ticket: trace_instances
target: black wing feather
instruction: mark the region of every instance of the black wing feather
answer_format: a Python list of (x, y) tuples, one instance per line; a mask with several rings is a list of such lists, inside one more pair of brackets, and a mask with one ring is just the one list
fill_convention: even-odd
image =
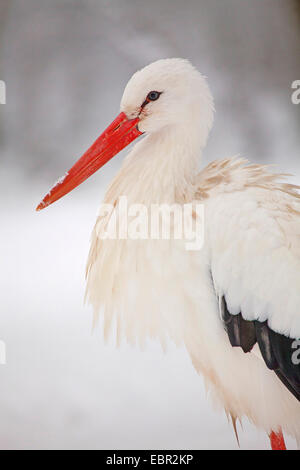
[(241, 347), (245, 353), (250, 352), (256, 342), (256, 335), (254, 323), (250, 321), (244, 320), (241, 314), (235, 315), (230, 314), (228, 310), (226, 302), (224, 297), (222, 297), (221, 302), (221, 313), (224, 324), (225, 329), (227, 332), (230, 342), (233, 347)]
[(255, 344), (258, 343), (263, 358), (268, 368), (274, 371), (282, 382), (293, 395), (300, 401), (300, 365), (293, 358), (295, 338), (290, 338), (276, 332), (269, 327), (267, 322), (252, 321), (248, 321), (243, 318), (242, 313), (235, 315), (231, 314), (228, 309), (225, 297), (223, 296), (220, 303), (222, 320), (230, 342), (233, 347), (241, 347), (245, 353), (250, 352)]
[(262, 322), (256, 321), (252, 323), (255, 323), (256, 337), (261, 353), (266, 364), (269, 369), (274, 370), (278, 369), (278, 364), (275, 356), (273, 352), (271, 335), (271, 331), (266, 322)]

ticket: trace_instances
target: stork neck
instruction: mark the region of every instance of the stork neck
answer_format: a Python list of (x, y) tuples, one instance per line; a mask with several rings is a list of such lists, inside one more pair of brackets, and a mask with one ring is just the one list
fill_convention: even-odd
[(127, 157), (119, 174), (124, 179), (118, 178), (120, 186), (118, 189), (128, 196), (133, 196), (133, 198), (139, 202), (183, 202), (191, 199), (194, 192), (195, 177), (197, 173), (198, 165), (201, 153), (201, 139), (197, 133), (183, 127), (164, 128), (159, 132), (147, 136), (142, 140), (136, 144), (131, 153)]

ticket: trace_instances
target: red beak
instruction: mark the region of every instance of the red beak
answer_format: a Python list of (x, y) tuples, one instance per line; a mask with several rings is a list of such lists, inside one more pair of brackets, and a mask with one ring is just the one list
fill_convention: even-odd
[(128, 119), (125, 113), (121, 112), (117, 117), (103, 133), (99, 137), (58, 183), (56, 183), (36, 208), (37, 211), (41, 210), (48, 206), (68, 193), (84, 181), (124, 148), (128, 145), (142, 133), (137, 128), (137, 124), (140, 118)]

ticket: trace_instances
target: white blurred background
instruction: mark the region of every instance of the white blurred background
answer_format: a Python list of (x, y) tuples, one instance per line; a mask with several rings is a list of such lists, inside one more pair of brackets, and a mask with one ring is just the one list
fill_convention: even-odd
[[(202, 380), (193, 369), (186, 352), (170, 344), (166, 355), (154, 341), (142, 352), (123, 343), (117, 351), (113, 338), (105, 346), (100, 328), (91, 334), (91, 309), (83, 306), (85, 264), (89, 246), (89, 238), (105, 188), (119, 167), (122, 155), (107, 164), (105, 168), (69, 195), (41, 213), (35, 213), (34, 208), (51, 185), (80, 156), (118, 112), (119, 101), (126, 82), (135, 70), (159, 58), (172, 57), (188, 57), (208, 78), (216, 101), (216, 121), (205, 156), (205, 162), (239, 153), (256, 162), (276, 163), (278, 170), (296, 174), (292, 181), (300, 182), (300, 107), (291, 103), (291, 83), (300, 77), (300, 2), (296, 0), (64, 0), (0, 0), (0, 79), (7, 83), (7, 105), (0, 105), (1, 216), (0, 273), (0, 340), (6, 341), (7, 365), (0, 365), (0, 449), (58, 448), (109, 449), (147, 448), (158, 449), (237, 449), (234, 434), (224, 414), (213, 410), (206, 398)], [(245, 421), (243, 432), (240, 427), (241, 448), (268, 448), (268, 438)], [(287, 441), (291, 449), (295, 447), (294, 441)]]

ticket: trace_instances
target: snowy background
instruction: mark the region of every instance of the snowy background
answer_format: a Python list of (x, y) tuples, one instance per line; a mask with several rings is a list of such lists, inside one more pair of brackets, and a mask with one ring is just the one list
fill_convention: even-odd
[[(0, 77), (7, 85), (7, 105), (0, 105), (1, 216), (0, 273), (0, 339), (6, 342), (8, 364), (0, 366), (0, 449), (71, 448), (237, 449), (234, 434), (224, 415), (213, 410), (206, 398), (202, 380), (194, 371), (186, 352), (171, 345), (166, 355), (154, 341), (142, 352), (123, 343), (117, 351), (113, 339), (105, 346), (100, 329), (91, 334), (91, 309), (83, 306), (85, 264), (89, 246), (89, 238), (105, 188), (120, 165), (122, 154), (106, 165), (105, 169), (62, 200), (41, 213), (35, 213), (34, 208), (55, 180), (69, 168), (118, 112), (119, 101), (125, 84), (135, 70), (158, 58), (169, 57), (187, 57), (208, 77), (216, 102), (216, 121), (205, 156), (206, 161), (239, 153), (256, 162), (276, 163), (279, 169), (296, 175), (292, 180), (300, 182), (300, 106), (291, 104), (291, 83), (300, 77), (300, 2), (295, 0), (47, 0), (0, 0)], [(245, 422), (240, 437), (242, 448), (268, 448), (267, 437)]]

